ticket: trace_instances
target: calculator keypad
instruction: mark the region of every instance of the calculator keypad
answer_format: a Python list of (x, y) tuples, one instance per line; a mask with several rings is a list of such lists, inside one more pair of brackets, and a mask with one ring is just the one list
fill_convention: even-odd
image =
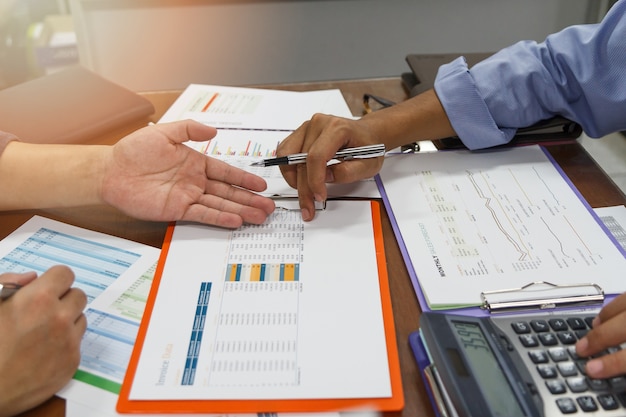
[[(626, 408), (626, 377), (622, 376), (606, 379), (592, 379), (587, 376), (585, 370), (587, 359), (579, 357), (575, 351), (575, 343), (590, 330), (593, 317), (563, 316), (565, 317), (509, 319), (510, 325), (520, 354), (526, 355), (535, 371), (535, 379), (545, 385), (547, 391), (554, 396), (554, 402), (562, 414), (573, 414), (581, 411), (586, 413), (617, 410)], [(610, 349), (605, 353), (614, 352), (620, 347)], [(551, 400), (544, 397), (544, 403)]]

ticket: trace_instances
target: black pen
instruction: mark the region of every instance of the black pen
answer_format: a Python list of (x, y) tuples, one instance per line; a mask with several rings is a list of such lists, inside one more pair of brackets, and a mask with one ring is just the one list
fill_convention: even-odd
[(22, 286), (18, 284), (14, 283), (0, 283), (0, 301), (3, 301), (7, 299), (17, 292)]
[[(358, 147), (341, 149), (335, 154), (333, 158), (341, 161), (345, 161), (353, 159), (363, 159), (384, 156), (385, 152), (385, 144), (377, 144)], [(285, 165), (289, 165), (305, 163), (307, 158), (307, 153), (299, 153), (275, 158), (265, 159), (252, 163), (251, 166), (259, 166), (263, 167)]]

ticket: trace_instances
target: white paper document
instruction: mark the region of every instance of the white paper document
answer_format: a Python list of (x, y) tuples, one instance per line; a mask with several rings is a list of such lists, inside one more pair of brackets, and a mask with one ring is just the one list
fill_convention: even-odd
[(38, 216), (33, 217), (0, 242), (0, 272), (20, 272), (36, 271), (39, 275), (54, 265), (63, 264), (69, 266), (76, 274), (74, 286), (80, 288), (86, 293), (90, 308), (92, 302), (108, 293), (119, 293), (118, 283), (124, 281), (125, 277), (139, 277), (157, 262), (160, 250), (149, 246), (97, 232), (92, 231)]
[[(249, 88), (193, 84), (188, 86), (158, 122), (162, 123), (185, 119), (192, 119), (217, 128), (218, 132), (215, 138), (205, 142), (187, 142), (186, 144), (202, 153), (221, 160), (262, 177), (268, 182), (268, 189), (263, 195), (289, 197), (297, 197), (297, 191), (290, 187), (283, 178), (278, 166), (264, 167), (251, 167), (250, 164), (262, 159), (275, 157), (278, 144), (317, 112), (342, 117), (353, 118), (339, 89), (299, 92)], [(373, 178), (351, 184), (328, 184), (329, 197), (338, 197), (345, 196), (374, 198), (381, 197)]]
[[(117, 398), (135, 340), (152, 280), (160, 250), (143, 244), (73, 226), (39, 216), (35, 216), (0, 242), (0, 272), (18, 272), (35, 271), (40, 275), (53, 265), (62, 264), (69, 266), (75, 273), (75, 286), (83, 290), (89, 299), (85, 312), (89, 325), (81, 343), (81, 362), (74, 378), (58, 393), (62, 398), (87, 401), (93, 406), (110, 392)], [(85, 398), (85, 391), (94, 394)], [(114, 411), (113, 407), (101, 411)]]
[(319, 213), (314, 222), (303, 223), (299, 211), (277, 210), (264, 225), (247, 225), (233, 231), (192, 224), (179, 224), (175, 227), (129, 395), (130, 400), (230, 399), (245, 400), (274, 399), (280, 400), (301, 399), (387, 398), (392, 395), (376, 253), (374, 243), (371, 201), (329, 201), (326, 210)]
[(339, 89), (300, 92), (266, 89), (195, 84), (190, 84), (160, 119), (159, 123), (187, 119), (191, 119), (221, 129), (235, 129), (280, 131), (287, 132), (295, 130), (315, 113), (322, 113), (345, 117), (353, 117)]
[(417, 292), (426, 303), (423, 308), (440, 309), (476, 306), (481, 304), (481, 292), (520, 288), (534, 282), (545, 281), (554, 284), (597, 284), (607, 294), (621, 293), (625, 289), (623, 280), (626, 263), (624, 252), (570, 182), (538, 145), (482, 152), (450, 151), (425, 154), (388, 156), (380, 175), (381, 193), (393, 217), (392, 221)]

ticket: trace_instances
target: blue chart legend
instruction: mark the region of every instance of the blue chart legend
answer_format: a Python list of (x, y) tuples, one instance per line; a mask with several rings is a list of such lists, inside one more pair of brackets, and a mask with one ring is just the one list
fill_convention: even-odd
[(197, 304), (196, 311), (190, 338), (186, 361), (184, 367), (181, 385), (193, 385), (198, 364), (198, 359), (200, 355), (200, 350), (203, 336), (211, 290), (211, 282), (203, 282), (200, 287)]

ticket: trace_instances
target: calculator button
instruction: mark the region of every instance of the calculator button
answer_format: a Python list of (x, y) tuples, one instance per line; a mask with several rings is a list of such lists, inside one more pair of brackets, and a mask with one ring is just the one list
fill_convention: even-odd
[(566, 387), (563, 381), (559, 379), (551, 379), (545, 381), (546, 386), (551, 393), (555, 395), (558, 394), (562, 394), (566, 392)]
[(581, 373), (581, 374), (586, 375), (586, 367), (587, 359), (580, 359), (575, 361), (577, 367)]
[(595, 317), (591, 316), (592, 317), (585, 317), (584, 320), (588, 327), (589, 328), (593, 328), (593, 324), (592, 324)]
[(593, 397), (589, 396), (582, 396), (577, 398), (577, 402), (583, 411), (587, 412), (596, 411), (598, 410), (598, 407)]
[(586, 329), (587, 327), (585, 323), (582, 319), (574, 317), (571, 317), (566, 320), (571, 329), (575, 330), (579, 330)]
[(542, 345), (547, 346), (553, 346), (558, 344), (558, 340), (556, 336), (552, 333), (541, 333), (537, 335)]
[(556, 369), (553, 365), (541, 364), (537, 366), (537, 369), (542, 378), (547, 379), (557, 378), (557, 373)]
[(576, 366), (573, 362), (570, 361), (566, 362), (558, 363), (557, 367), (560, 373), (563, 377), (569, 377), (578, 375), (577, 367)]
[(535, 336), (531, 334), (524, 334), (519, 336), (519, 339), (523, 346), (527, 347), (527, 348), (531, 347), (535, 347), (539, 345), (539, 344)]
[(619, 405), (614, 395), (610, 394), (602, 394), (597, 397), (597, 399), (601, 406), (604, 410), (613, 410), (619, 408)]
[(545, 351), (537, 349), (538, 350), (532, 350), (528, 351), (529, 357), (531, 358), (532, 362), (536, 364), (540, 364), (549, 362), (549, 358)]
[(569, 359), (569, 355), (568, 357), (567, 352), (564, 347), (555, 347), (549, 349), (548, 352), (550, 356), (554, 362), (560, 362), (565, 361)]
[(562, 319), (551, 319), (550, 318), (549, 323), (552, 329), (556, 331), (563, 331), (568, 329), (567, 323)]
[(608, 378), (608, 381), (614, 390), (619, 391), (626, 389), (626, 377), (622, 376), (620, 376), (616, 377)]
[(576, 330), (575, 332), (576, 336), (578, 339), (582, 339), (585, 335), (586, 336), (589, 331), (588, 329), (583, 329), (585, 330)]
[(527, 322), (521, 321), (519, 322), (515, 322), (511, 323), (511, 325), (516, 334), (521, 334), (530, 333), (531, 329), (528, 324)]
[(558, 407), (563, 414), (570, 414), (575, 413), (577, 412), (577, 408), (574, 401), (570, 398), (560, 398), (556, 400), (556, 403)]
[(530, 324), (533, 330), (538, 333), (545, 332), (549, 331), (550, 329), (548, 324), (547, 321), (543, 320), (532, 320), (531, 319)]
[(587, 386), (586, 379), (583, 377), (571, 377), (573, 378), (568, 378), (567, 377), (566, 382), (569, 388), (572, 392), (578, 393), (587, 391), (588, 387)]
[(609, 384), (607, 380), (601, 379), (596, 379), (588, 378), (587, 382), (591, 390), (596, 391), (605, 391), (609, 389)]
[(576, 343), (577, 339), (574, 333), (570, 331), (561, 331), (563, 332), (558, 332), (557, 335), (558, 339), (560, 340), (562, 344), (571, 345)]
[(622, 405), (624, 407), (626, 407), (626, 392), (621, 392), (616, 394), (619, 401)]
[(575, 346), (568, 346), (567, 349), (569, 354), (572, 359), (576, 360), (580, 359), (580, 358), (576, 352)]

